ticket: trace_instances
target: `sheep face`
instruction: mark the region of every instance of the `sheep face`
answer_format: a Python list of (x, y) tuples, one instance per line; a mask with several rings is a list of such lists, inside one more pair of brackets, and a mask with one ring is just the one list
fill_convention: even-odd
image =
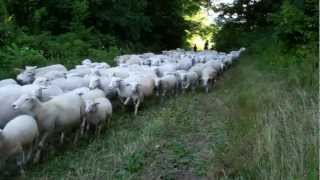
[(15, 110), (19, 110), (23, 112), (30, 112), (33, 108), (35, 106), (35, 102), (36, 98), (35, 96), (28, 94), (27, 94), (20, 96), (12, 105), (12, 106)]
[(34, 84), (44, 86), (49, 86), (50, 84), (50, 82), (48, 78), (44, 77), (40, 77), (36, 79), (33, 83)]
[(126, 83), (125, 86), (130, 87), (130, 88), (133, 93), (137, 93), (138, 91), (139, 84), (135, 82), (129, 82), (131, 83)]
[(99, 85), (100, 87), (100, 79), (97, 77), (92, 77), (90, 80), (89, 85), (89, 89), (94, 89), (98, 87)]
[(161, 77), (161, 73), (159, 69), (160, 68), (154, 68), (153, 70), (155, 74), (159, 77)]
[(26, 69), (21, 73), (17, 76), (17, 79), (20, 83), (25, 84), (29, 84), (33, 82), (35, 78), (35, 74), (36, 66), (32, 67), (26, 67)]
[(156, 78), (154, 81), (156, 89), (157, 88), (159, 88), (161, 83), (161, 79), (160, 78)]
[(120, 86), (121, 79), (119, 78), (113, 77), (110, 82), (109, 84), (109, 88), (113, 88), (111, 89), (115, 88), (119, 88)]
[(98, 107), (99, 102), (98, 104), (98, 102), (90, 101), (86, 101), (85, 104), (85, 112), (89, 114), (92, 113), (96, 112)]
[(203, 87), (207, 87), (207, 85), (208, 87), (209, 77), (203, 77), (202, 79), (202, 83)]
[(82, 65), (89, 65), (93, 62), (89, 59), (86, 59), (82, 61)]

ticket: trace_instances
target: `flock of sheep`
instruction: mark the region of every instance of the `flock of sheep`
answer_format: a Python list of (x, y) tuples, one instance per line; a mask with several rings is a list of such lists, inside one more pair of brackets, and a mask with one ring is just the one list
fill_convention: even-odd
[(0, 80), (0, 159), (3, 163), (10, 157), (14, 157), (21, 173), (24, 173), (23, 166), (31, 160), (38, 162), (42, 151), (46, 146), (46, 141), (55, 134), (59, 134), (60, 142), (63, 143), (66, 132), (74, 132), (74, 143), (91, 128), (95, 128), (95, 132), (98, 136), (103, 126), (109, 124), (112, 113), (112, 104), (119, 100), (123, 106), (133, 106), (135, 115), (146, 97), (155, 95), (163, 97), (181, 91), (194, 90), (199, 86), (207, 92), (218, 76), (236, 60), (246, 48), (242, 48), (238, 51), (232, 51), (228, 53), (219, 53), (215, 51), (205, 51), (199, 52), (185, 51), (180, 49), (168, 51), (164, 51), (160, 54), (147, 53), (138, 55), (124, 55), (116, 58), (117, 66), (112, 68), (106, 63), (97, 63), (87, 59), (83, 60), (81, 65), (77, 65), (74, 69), (68, 70), (62, 65), (58, 64), (40, 68), (27, 66), (17, 77), (17, 81), (12, 79)]

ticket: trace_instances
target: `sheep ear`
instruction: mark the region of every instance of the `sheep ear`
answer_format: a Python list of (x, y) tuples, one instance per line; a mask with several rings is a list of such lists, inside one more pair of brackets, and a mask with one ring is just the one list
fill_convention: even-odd
[(16, 72), (19, 72), (20, 73), (24, 71), (23, 69), (19, 68), (14, 68), (15, 73)]
[(28, 70), (33, 70), (37, 68), (37, 66), (26, 66), (25, 69)]

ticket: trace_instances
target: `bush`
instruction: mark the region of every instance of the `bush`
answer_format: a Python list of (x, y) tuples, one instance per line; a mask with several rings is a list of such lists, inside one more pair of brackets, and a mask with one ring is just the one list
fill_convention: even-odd
[(57, 36), (53, 36), (48, 33), (43, 33), (36, 35), (30, 35), (23, 33), (16, 34), (17, 36), (10, 40), (12, 43), (0, 49), (0, 62), (1, 60), (0, 71), (1, 69), (0, 78), (12, 77), (15, 75), (14, 68), (22, 68), (26, 65), (33, 65), (42, 66), (50, 64), (62, 64), (69, 68), (71, 68), (80, 63), (83, 59), (88, 58), (101, 62), (102, 61), (112, 64), (114, 57), (121, 54), (120, 50), (116, 45), (115, 39), (111, 36), (99, 34), (91, 34), (90, 30), (86, 30), (75, 33), (68, 33)]
[(0, 51), (0, 62), (1, 60), (0, 67), (1, 71), (0, 76), (0, 78), (6, 78), (14, 75), (14, 68), (21, 68), (25, 66), (26, 65), (35, 65), (39, 66), (43, 65), (48, 64), (48, 63), (47, 59), (43, 56), (43, 51), (36, 50), (32, 48), (28, 47), (19, 47), (15, 44), (11, 44), (13, 45), (7, 46)]
[(110, 47), (110, 48), (106, 50), (104, 49), (89, 49), (89, 57), (95, 61), (101, 62), (105, 62), (111, 65), (115, 65), (115, 63), (114, 58), (119, 55), (120, 55), (120, 50), (116, 47)]

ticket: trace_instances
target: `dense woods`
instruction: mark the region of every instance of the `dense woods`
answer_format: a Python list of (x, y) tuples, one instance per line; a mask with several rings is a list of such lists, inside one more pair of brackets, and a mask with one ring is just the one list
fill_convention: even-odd
[(16, 0), (12, 1), (0, 0), (0, 45), (1, 73), (0, 77), (7, 77), (13, 74), (12, 68), (22, 66), (26, 64), (33, 65), (56, 63), (61, 63), (71, 66), (78, 62), (85, 57), (89, 57), (95, 60), (111, 61), (113, 57), (121, 53), (129, 52), (158, 51), (165, 49), (171, 49), (184, 46), (185, 30), (191, 28), (191, 24), (183, 18), (184, 15), (195, 13), (199, 8), (199, 4), (191, 0), (168, 0), (164, 1), (144, 0), (120, 0), (116, 1), (110, 0), (94, 0), (40, 1), (30, 0), (26, 1)]

